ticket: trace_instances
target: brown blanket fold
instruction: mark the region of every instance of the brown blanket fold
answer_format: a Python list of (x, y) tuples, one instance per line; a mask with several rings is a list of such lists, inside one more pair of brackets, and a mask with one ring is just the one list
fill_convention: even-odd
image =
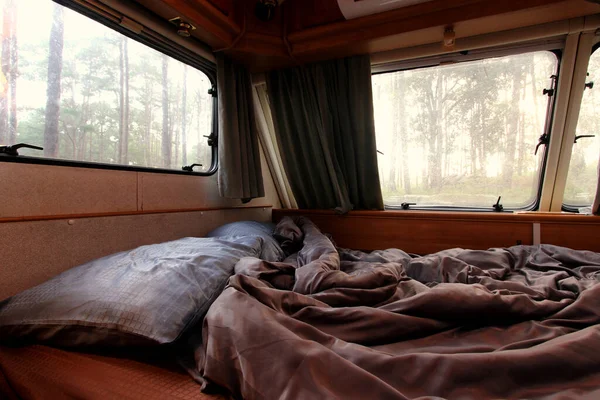
[(301, 218), (294, 221), (287, 219), (278, 228), (280, 236), (303, 241), (295, 262), (273, 264), (254, 259), (241, 260), (228, 287), (210, 309), (202, 327), (203, 344), (196, 349), (197, 369), (206, 381), (226, 387), (237, 397), (248, 399), (394, 399), (434, 397), (454, 399), (511, 398), (600, 398), (600, 275), (600, 254), (548, 246), (523, 246), (485, 251), (455, 249), (416, 259), (397, 249), (369, 253), (337, 249), (311, 222)]

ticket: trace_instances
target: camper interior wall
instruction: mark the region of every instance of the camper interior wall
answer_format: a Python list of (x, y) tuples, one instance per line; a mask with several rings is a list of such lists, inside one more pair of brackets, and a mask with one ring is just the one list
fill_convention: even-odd
[(218, 192), (216, 174), (209, 177), (80, 168), (12, 163), (0, 163), (0, 179), (5, 187), (0, 192), (0, 246), (2, 253), (0, 260), (0, 300), (43, 282), (63, 271), (96, 258), (142, 245), (162, 242), (189, 236), (202, 236), (220, 225), (237, 220), (271, 221), (271, 208), (280, 206), (267, 164), (261, 156), (266, 196), (244, 205), (240, 201), (221, 198)]

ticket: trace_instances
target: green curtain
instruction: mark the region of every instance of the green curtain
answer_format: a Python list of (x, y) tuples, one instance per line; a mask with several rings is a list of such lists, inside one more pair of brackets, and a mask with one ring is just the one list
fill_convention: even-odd
[(219, 191), (222, 197), (240, 199), (247, 201), (252, 198), (264, 197), (264, 189), (258, 141), (258, 130), (255, 119), (255, 113), (253, 103), (253, 91), (250, 73), (243, 67), (234, 63), (220, 53), (217, 57), (217, 81), (219, 134), (218, 135), (218, 156), (219, 161), (218, 178)]
[(267, 85), (277, 138), (286, 172), (299, 207), (305, 209), (335, 209), (342, 214), (353, 209), (384, 209), (378, 172), (374, 122), (370, 60), (369, 56), (352, 57), (267, 73)]

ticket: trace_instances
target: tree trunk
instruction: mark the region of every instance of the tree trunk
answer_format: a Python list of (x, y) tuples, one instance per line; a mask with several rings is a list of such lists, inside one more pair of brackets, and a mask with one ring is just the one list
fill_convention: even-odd
[(16, 65), (13, 69), (13, 51), (17, 49), (12, 47), (16, 41), (15, 29), (16, 7), (15, 0), (8, 0), (5, 5), (3, 11), (2, 53), (0, 58), (2, 77), (2, 92), (0, 96), (0, 144), (13, 144), (16, 137), (16, 123), (13, 127), (13, 117), (16, 118), (16, 115), (11, 115), (12, 104), (13, 86), (16, 90), (16, 78), (14, 75), (16, 72)]
[(50, 34), (47, 91), (47, 101), (45, 113), (44, 148), (44, 156), (56, 158), (59, 154), (59, 124), (60, 110), (61, 84), (63, 64), (64, 30), (64, 19), (62, 6), (55, 4), (53, 14), (53, 23)]
[(187, 96), (187, 73), (188, 75), (187, 65), (184, 65), (184, 71), (182, 95), (182, 119), (181, 123), (182, 127), (182, 162), (184, 166), (188, 165), (187, 158)]
[(442, 160), (443, 156), (442, 151), (442, 123), (441, 116), (443, 104), (442, 99), (444, 94), (442, 89), (443, 79), (442, 75), (439, 70), (435, 72), (437, 76), (436, 81), (435, 94), (432, 88), (429, 94), (429, 100), (431, 104), (430, 113), (430, 119), (432, 126), (432, 130), (429, 134), (428, 174), (429, 176), (429, 188), (433, 189), (437, 192), (441, 189), (442, 181)]
[(168, 56), (164, 55), (162, 57), (162, 107), (163, 111), (162, 132), (162, 155), (163, 165), (166, 169), (171, 167), (171, 148), (172, 146), (169, 125), (169, 101), (168, 78), (168, 64), (169, 60)]
[(17, 11), (16, 0), (9, 0), (8, 5), (11, 16), (11, 24), (9, 29), (10, 41), (10, 63), (8, 81), (10, 92), (10, 116), (8, 122), (8, 129), (9, 143), (16, 143), (17, 139), (17, 89), (18, 67), (18, 59), (17, 34), (16, 30), (17, 24)]
[(405, 195), (410, 195), (412, 191), (411, 187), (409, 166), (408, 161), (408, 139), (409, 131), (407, 122), (408, 118), (406, 114), (406, 107), (407, 91), (405, 78), (403, 77), (400, 81), (396, 89), (401, 95), (400, 103), (398, 104), (399, 108), (399, 114), (400, 118), (396, 121), (400, 126), (399, 135), (401, 150), (401, 157), (402, 177), (404, 192)]
[(390, 74), (392, 79), (393, 99), (393, 127), (391, 148), (386, 151), (389, 152), (390, 162), (389, 178), (387, 188), (393, 193), (397, 192), (398, 188), (397, 182), (398, 174), (397, 170), (398, 164), (397, 160), (398, 154), (398, 138), (401, 134), (401, 130), (398, 122), (402, 117), (399, 104), (402, 103), (402, 97), (405, 93), (400, 92), (400, 83), (401, 77), (395, 74)]
[(128, 38), (122, 35), (120, 43), (120, 87), (119, 100), (120, 104), (119, 111), (120, 120), (119, 121), (119, 146), (118, 159), (120, 164), (128, 164), (129, 125), (129, 69), (128, 46)]
[(195, 107), (197, 111), (197, 133), (198, 143), (196, 153), (197, 160), (203, 160), (202, 155), (202, 148), (201, 144), (202, 138), (201, 132), (202, 132), (201, 128), (203, 104), (201, 95), (198, 92), (196, 95), (196, 103)]
[(523, 70), (520, 65), (517, 70), (513, 72), (512, 99), (515, 99), (511, 104), (509, 112), (509, 119), (506, 124), (507, 128), (507, 132), (505, 153), (505, 157), (503, 167), (503, 179), (504, 187), (508, 189), (512, 187), (512, 183), (515, 167), (515, 157), (517, 138), (519, 126), (518, 125), (520, 112), (519, 103), (516, 99), (520, 98), (522, 79), (522, 74)]

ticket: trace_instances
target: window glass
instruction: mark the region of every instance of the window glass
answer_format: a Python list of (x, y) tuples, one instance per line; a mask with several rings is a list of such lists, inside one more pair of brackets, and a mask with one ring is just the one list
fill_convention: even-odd
[(381, 153), (378, 159), (384, 199), (387, 206), (397, 206), (403, 203), (414, 203), (418, 206), (481, 207), (490, 208), (501, 195), (503, 207), (520, 208), (531, 206), (537, 200), (544, 147), (534, 156), (538, 138), (544, 133), (548, 101), (542, 90), (552, 85), (551, 76), (557, 73), (558, 59), (553, 52), (542, 51), (523, 54), (374, 75), (373, 84), (377, 145)]
[(194, 171), (205, 172), (211, 168), (212, 152), (205, 137), (212, 133), (213, 99), (207, 92), (213, 85), (204, 73), (152, 49), (82, 15), (48, 0), (0, 0), (2, 24), (0, 91), (0, 143), (13, 144), (22, 142), (42, 147), (44, 151), (20, 150), (20, 155), (79, 161), (115, 164), (131, 166), (180, 169), (184, 165), (198, 163), (203, 165)]
[[(600, 154), (600, 87), (585, 88), (576, 132), (576, 136), (589, 135), (595, 135), (595, 137), (582, 137), (574, 144), (563, 201), (566, 206), (577, 207), (590, 206), (593, 202), (596, 191), (596, 187), (598, 180), (598, 174), (597, 170)], [(600, 84), (600, 51), (595, 51), (591, 57), (588, 70), (589, 76), (587, 82), (595, 82)]]

